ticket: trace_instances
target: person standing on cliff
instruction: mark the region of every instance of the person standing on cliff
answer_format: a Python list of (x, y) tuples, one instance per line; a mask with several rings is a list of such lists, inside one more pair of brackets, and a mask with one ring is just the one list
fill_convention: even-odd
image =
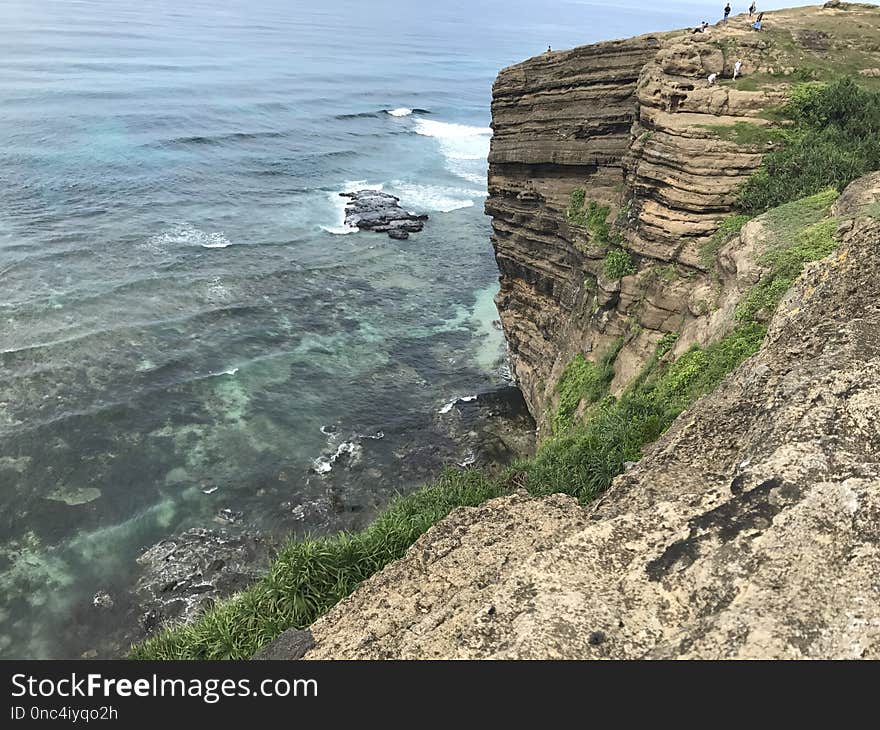
[(756, 3), (753, 1), (749, 7), (749, 17), (751, 18), (754, 14), (756, 11)]
[(734, 81), (741, 73), (743, 64), (742, 60), (737, 60), (734, 65), (733, 74)]
[(727, 22), (728, 18), (729, 15), (731, 11), (731, 7), (729, 3), (728, 1), (724, 9), (724, 22)]

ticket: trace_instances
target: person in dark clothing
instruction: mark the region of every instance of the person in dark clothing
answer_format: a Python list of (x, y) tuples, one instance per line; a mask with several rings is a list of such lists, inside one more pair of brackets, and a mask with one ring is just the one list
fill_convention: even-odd
[(756, 4), (753, 0), (749, 8), (749, 14), (750, 18), (752, 17), (756, 10)]
[(731, 7), (729, 3), (727, 3), (724, 9), (724, 21), (726, 22), (731, 11)]

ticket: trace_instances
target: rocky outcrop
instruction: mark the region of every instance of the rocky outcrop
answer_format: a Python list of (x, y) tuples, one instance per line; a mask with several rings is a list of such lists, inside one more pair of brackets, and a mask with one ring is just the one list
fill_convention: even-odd
[(456, 511), (423, 536), (401, 559), (373, 577), (311, 627), (316, 645), (305, 658), (880, 658), (880, 342), (880, 219), (861, 216), (877, 202), (880, 181), (875, 175), (838, 200), (840, 249), (823, 261), (809, 265), (778, 308), (761, 351), (745, 362), (714, 392), (681, 416), (640, 462), (616, 479), (609, 493), (585, 511), (571, 498), (558, 495), (536, 500), (522, 493)]
[[(492, 216), (493, 242), (501, 276), (497, 301), (517, 378), (536, 421), (545, 430), (555, 403), (555, 385), (566, 364), (579, 352), (594, 360), (623, 337), (613, 389), (618, 392), (644, 364), (665, 332), (680, 332), (678, 353), (695, 342), (704, 343), (724, 330), (708, 323), (718, 288), (713, 267), (702, 252), (723, 219), (732, 212), (737, 187), (757, 168), (772, 143), (767, 112), (783, 103), (793, 82), (821, 76), (842, 58), (869, 73), (880, 64), (880, 12), (875, 7), (848, 5), (834, 8), (803, 8), (766, 13), (762, 33), (751, 31), (747, 16), (737, 16), (702, 33), (683, 30), (547, 53), (501, 71), (494, 85), (492, 109), (494, 135), (490, 152), (488, 214)], [(607, 236), (567, 214), (572, 192), (578, 189), (597, 206), (607, 206), (607, 224), (617, 223), (621, 244), (633, 259), (634, 273), (610, 279), (602, 262), (609, 248)], [(733, 82), (733, 64), (743, 59), (744, 76)], [(708, 74), (719, 73), (721, 82), (710, 86)]]
[(138, 627), (133, 638), (140, 639), (167, 623), (189, 623), (217, 601), (245, 588), (260, 578), (275, 551), (275, 546), (261, 536), (247, 532), (231, 534), (223, 530), (208, 530), (201, 528), (192, 528), (170, 539), (159, 542), (145, 551), (137, 560), (141, 573), (133, 593), (133, 611), (138, 616)]
[(410, 213), (399, 205), (399, 198), (390, 194), (375, 190), (367, 189), (353, 192), (341, 193), (341, 197), (349, 198), (351, 202), (345, 205), (345, 226), (378, 232), (386, 232), (392, 239), (406, 240), (411, 233), (422, 231), (428, 215)]

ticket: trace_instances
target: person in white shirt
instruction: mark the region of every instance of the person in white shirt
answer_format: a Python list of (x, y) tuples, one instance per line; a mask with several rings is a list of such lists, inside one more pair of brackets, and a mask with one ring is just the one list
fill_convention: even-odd
[(714, 85), (716, 81), (718, 74), (714, 72), (708, 75), (708, 82), (710, 86)]
[(741, 73), (743, 64), (742, 60), (737, 60), (735, 63), (733, 73), (733, 79), (735, 80)]

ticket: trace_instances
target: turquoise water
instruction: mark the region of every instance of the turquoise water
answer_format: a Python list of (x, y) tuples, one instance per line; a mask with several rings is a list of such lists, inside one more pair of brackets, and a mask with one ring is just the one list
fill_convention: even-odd
[[(693, 22), (693, 8), (520, 1), (416, 5), (400, 0), (318, 3), (242, 0), (136, 2), (132, 0), (3, 0), (0, 20), (0, 656), (11, 657), (77, 656), (91, 646), (103, 620), (90, 607), (94, 591), (126, 583), (143, 548), (188, 526), (215, 526), (219, 509), (240, 511), (245, 526), (278, 534), (357, 527), (396, 490), (410, 489), (438, 467), (428, 458), (408, 455), (431, 447), (431, 420), (444, 402), (502, 380), (503, 347), (492, 302), (497, 277), (483, 207), (491, 82), (500, 67), (545, 50)], [(344, 229), (339, 191), (374, 185), (399, 195), (407, 208), (431, 215), (424, 231), (403, 242)], [(371, 467), (344, 479), (344, 506), (332, 514), (300, 509), (326, 498), (329, 458), (341, 444), (369, 439)]]

